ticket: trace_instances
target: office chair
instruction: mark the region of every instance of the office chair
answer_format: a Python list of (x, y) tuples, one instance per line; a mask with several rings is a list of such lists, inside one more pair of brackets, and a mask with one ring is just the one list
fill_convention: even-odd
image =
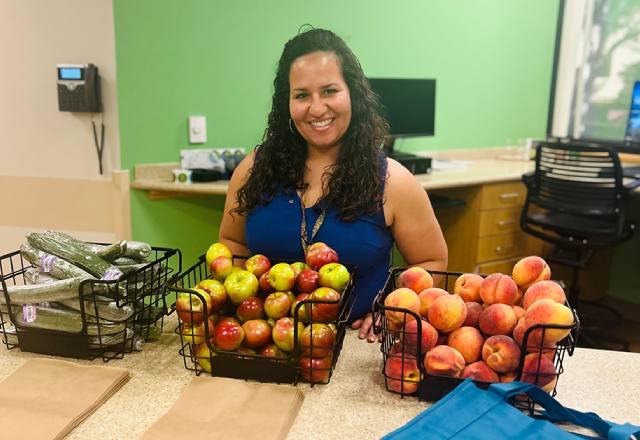
[(579, 271), (584, 268), (597, 248), (610, 247), (630, 238), (634, 232), (635, 224), (627, 219), (627, 213), (631, 198), (631, 191), (640, 185), (640, 179), (625, 187), (620, 161), (616, 152), (607, 148), (570, 145), (546, 142), (537, 146), (535, 172), (522, 176), (527, 189), (527, 195), (520, 219), (520, 225), (525, 232), (555, 245), (552, 255), (546, 257), (548, 261), (567, 266), (572, 269), (572, 278), (568, 295), (569, 303), (576, 308), (582, 324), (580, 337), (587, 346), (594, 346), (596, 341), (620, 345), (625, 352), (629, 350), (628, 342), (610, 335), (604, 335), (603, 330), (621, 322), (622, 316), (614, 309), (599, 303), (591, 304), (608, 312), (613, 321), (606, 324), (597, 321), (603, 314), (587, 314), (584, 306), (589, 303), (580, 300), (578, 283)]

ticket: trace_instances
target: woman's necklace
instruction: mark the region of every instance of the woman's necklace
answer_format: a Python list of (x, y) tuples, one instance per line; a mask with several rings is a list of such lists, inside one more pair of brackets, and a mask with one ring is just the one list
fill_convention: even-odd
[(321, 212), (319, 216), (316, 220), (311, 231), (311, 237), (312, 238), (308, 239), (306, 219), (304, 197), (304, 190), (300, 193), (301, 218), (300, 235), (302, 248), (305, 254), (306, 254), (308, 246), (313, 242), (319, 230), (323, 223), (326, 216), (326, 206), (322, 208)]

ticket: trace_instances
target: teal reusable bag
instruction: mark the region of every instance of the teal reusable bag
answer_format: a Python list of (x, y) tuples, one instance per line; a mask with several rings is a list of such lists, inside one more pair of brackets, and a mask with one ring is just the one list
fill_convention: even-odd
[[(602, 419), (594, 413), (585, 413), (566, 408), (544, 391), (535, 385), (519, 382), (492, 384), (486, 391), (479, 388), (468, 378), (446, 396), (403, 426), (383, 437), (384, 440), (454, 439), (477, 440), (512, 439), (524, 440), (533, 439), (573, 440), (588, 438), (618, 440), (628, 440), (633, 434), (640, 435), (640, 426), (628, 424), (616, 424)], [(511, 398), (525, 392), (532, 400), (543, 408), (541, 418), (531, 418), (508, 403)], [(602, 437), (584, 436), (567, 432), (556, 426), (551, 422), (566, 422), (591, 429)]]

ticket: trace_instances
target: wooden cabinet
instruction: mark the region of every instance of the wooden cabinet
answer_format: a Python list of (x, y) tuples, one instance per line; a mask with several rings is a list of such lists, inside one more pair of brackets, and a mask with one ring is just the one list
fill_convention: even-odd
[(523, 256), (542, 253), (542, 242), (524, 233), (519, 226), (519, 219), (526, 195), (525, 185), (518, 181), (513, 182), (495, 183), (456, 189), (433, 191), (429, 192), (445, 197), (459, 199), (465, 202), (464, 206), (444, 207), (435, 207), (437, 217), (443, 230), (449, 250), (449, 259), (448, 270), (453, 271), (487, 273), (501, 272), (510, 273), (514, 264)]

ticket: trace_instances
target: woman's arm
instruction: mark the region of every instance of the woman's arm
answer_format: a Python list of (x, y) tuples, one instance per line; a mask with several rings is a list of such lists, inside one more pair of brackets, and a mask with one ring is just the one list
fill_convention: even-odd
[(231, 210), (238, 206), (238, 190), (243, 186), (247, 179), (254, 161), (254, 151), (244, 158), (236, 168), (229, 183), (224, 209), (224, 211), (219, 231), (219, 241), (227, 245), (234, 255), (248, 255), (249, 251), (246, 244), (245, 231), (245, 216), (237, 213), (231, 213)]
[[(384, 212), (386, 221), (391, 230), (395, 243), (408, 265), (425, 267), (425, 269), (443, 271), (447, 269), (448, 251), (441, 229), (437, 220), (426, 192), (411, 173), (404, 167), (394, 160), (388, 158), (388, 179), (385, 185), (385, 197)], [(359, 329), (359, 335), (361, 339), (367, 338), (368, 343), (381, 339), (373, 331), (371, 314), (368, 314), (352, 323), (352, 328)]]
[(405, 168), (394, 160), (388, 158), (388, 169), (389, 175), (385, 191), (385, 214), (397, 247), (409, 266), (420, 266), (426, 269), (443, 271), (447, 269), (448, 252), (445, 240), (427, 194), (415, 177)]

